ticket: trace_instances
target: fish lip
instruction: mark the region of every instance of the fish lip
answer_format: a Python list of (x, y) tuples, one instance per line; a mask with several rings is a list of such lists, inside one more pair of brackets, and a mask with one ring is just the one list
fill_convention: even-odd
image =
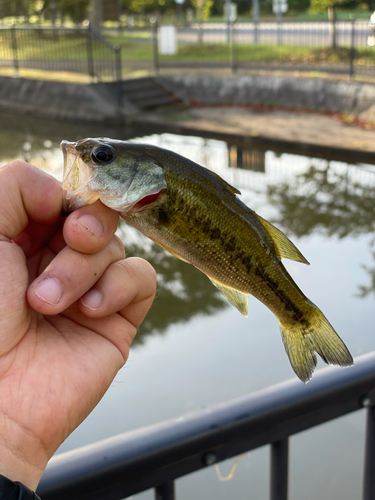
[[(85, 190), (82, 191), (82, 185), (85, 186), (90, 179), (90, 172), (88, 168), (82, 160), (76, 148), (77, 146), (77, 142), (71, 142), (64, 140), (61, 143), (61, 147), (64, 159), (63, 180), (62, 184), (63, 190), (63, 212), (70, 213), (77, 209), (78, 209), (85, 205), (94, 203), (99, 198), (98, 194)], [(71, 184), (71, 175), (73, 170), (78, 169), (78, 181), (74, 179), (74, 185)]]
[(62, 184), (63, 190), (63, 212), (68, 213), (72, 212), (74, 209), (67, 199), (69, 189), (67, 189), (67, 185), (66, 180), (75, 163), (77, 159), (77, 153), (75, 147), (75, 143), (64, 140), (60, 144), (63, 154), (64, 167), (63, 170), (63, 180)]

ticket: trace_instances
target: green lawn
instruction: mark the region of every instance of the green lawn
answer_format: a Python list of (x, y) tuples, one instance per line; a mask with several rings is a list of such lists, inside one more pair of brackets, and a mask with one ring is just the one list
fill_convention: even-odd
[[(203, 44), (195, 43), (189, 44), (179, 44), (178, 54), (174, 56), (160, 56), (160, 61), (197, 62), (225, 62), (231, 60), (231, 54), (234, 54), (234, 59), (240, 62), (286, 63), (293, 64), (346, 63), (350, 61), (350, 49), (346, 47), (339, 47), (336, 51), (326, 47), (322, 48), (286, 45), (244, 44), (236, 44), (233, 51), (228, 43), (207, 43)], [(19, 60), (34, 60), (53, 61), (57, 63), (61, 60), (83, 62), (87, 60), (88, 46), (86, 37), (81, 33), (73, 33), (68, 36), (54, 38), (50, 35), (17, 31), (17, 56)], [(144, 35), (139, 38), (126, 34), (109, 36), (108, 39), (112, 44), (121, 46), (121, 55), (123, 61), (153, 61), (153, 50), (152, 39)], [(108, 61), (116, 59), (114, 53), (105, 45), (98, 41), (94, 41), (91, 46), (93, 58), (100, 61)], [(12, 60), (13, 56), (10, 36), (9, 32), (0, 32), (0, 59)], [(364, 65), (375, 65), (375, 50), (371, 48), (361, 48), (356, 51), (356, 63)]]

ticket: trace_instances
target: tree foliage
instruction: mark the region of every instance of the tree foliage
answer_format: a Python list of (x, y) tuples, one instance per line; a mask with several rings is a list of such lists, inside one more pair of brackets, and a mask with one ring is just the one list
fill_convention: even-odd
[(329, 9), (336, 9), (339, 7), (346, 7), (356, 9), (362, 6), (363, 2), (359, 0), (311, 0), (310, 6), (313, 13), (325, 12)]

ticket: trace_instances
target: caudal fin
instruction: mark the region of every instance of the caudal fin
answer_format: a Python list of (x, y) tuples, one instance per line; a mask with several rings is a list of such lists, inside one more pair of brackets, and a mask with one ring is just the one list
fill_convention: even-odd
[(296, 374), (303, 382), (307, 383), (310, 379), (317, 363), (315, 352), (328, 364), (339, 365), (343, 367), (353, 365), (353, 359), (348, 349), (320, 310), (316, 306), (311, 305), (310, 313), (305, 323), (299, 322), (292, 324), (280, 324), (282, 339), (292, 367)]

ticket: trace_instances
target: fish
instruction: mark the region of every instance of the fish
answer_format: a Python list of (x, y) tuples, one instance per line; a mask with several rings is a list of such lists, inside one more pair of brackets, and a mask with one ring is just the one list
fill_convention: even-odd
[(281, 262), (282, 258), (310, 264), (284, 233), (244, 204), (238, 196), (242, 193), (214, 172), (174, 152), (152, 145), (102, 138), (87, 138), (76, 142), (62, 141), (61, 145), (64, 157), (63, 189), (64, 209), (68, 213), (98, 200), (112, 209), (118, 211), (123, 219), (170, 253), (202, 271), (222, 293), (243, 315), (248, 316), (248, 295), (253, 295), (273, 312), (278, 321), (284, 346), (293, 370), (301, 381), (308, 383), (317, 364), (316, 352), (326, 363), (344, 367), (352, 365), (353, 359), (347, 347), (318, 307), (305, 296)]

